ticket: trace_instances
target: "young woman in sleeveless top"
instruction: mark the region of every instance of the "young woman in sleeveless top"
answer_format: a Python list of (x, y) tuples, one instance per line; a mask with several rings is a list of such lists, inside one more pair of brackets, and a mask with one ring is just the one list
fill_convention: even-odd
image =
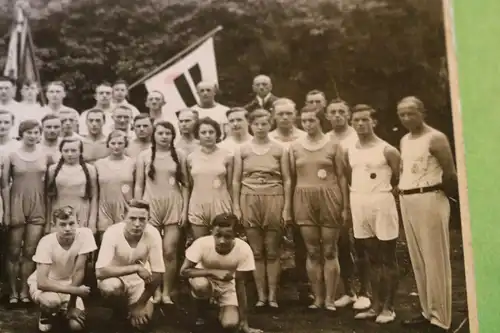
[[(77, 218), (80, 226), (90, 228), (95, 235), (96, 231), (98, 208), (97, 173), (94, 166), (83, 161), (83, 145), (81, 141), (77, 139), (62, 139), (60, 146), (61, 157), (57, 163), (49, 167), (46, 178), (48, 202), (47, 209), (47, 217), (52, 216), (52, 211), (58, 208), (66, 206), (71, 206), (77, 211)], [(48, 219), (47, 228), (51, 228), (52, 224), (49, 217)]]
[(188, 156), (187, 160), (188, 172), (190, 177), (191, 191), (191, 195), (189, 205), (189, 220), (192, 230), (193, 236), (195, 239), (209, 234), (211, 222), (215, 216), (224, 213), (228, 213), (232, 211), (232, 205), (230, 193), (233, 174), (233, 155), (228, 151), (217, 146), (217, 143), (220, 139), (222, 133), (219, 124), (210, 118), (206, 117), (200, 120), (195, 128), (196, 137), (199, 138), (201, 148), (196, 150)]
[[(15, 149), (4, 156), (2, 186), (4, 190), (5, 210), (4, 222), (9, 228), (9, 244), (7, 256), (7, 269), (10, 287), (10, 297), (9, 304), (14, 305), (20, 302), (24, 304), (30, 303), (29, 292), (26, 281), (35, 268), (32, 259), (38, 242), (43, 234), (45, 222), (44, 176), (49, 163), (49, 157), (41, 147), (37, 145), (41, 136), (41, 125), (36, 121), (30, 120), (20, 122), (19, 129), (20, 145)], [(21, 279), (21, 292), (17, 291), (17, 278)]]
[(97, 228), (98, 234), (100, 237), (110, 225), (123, 221), (128, 207), (128, 203), (133, 197), (133, 180), (135, 164), (134, 160), (124, 154), (126, 148), (128, 144), (128, 139), (124, 132), (117, 130), (111, 132), (107, 139), (106, 144), (107, 149), (109, 149), (111, 154), (107, 157), (97, 160), (94, 164), (97, 170), (99, 185), (99, 210)]
[(295, 186), (293, 204), (295, 220), (301, 230), (307, 251), (307, 261), (306, 266), (315, 300), (310, 309), (324, 308), (331, 311), (336, 311), (334, 304), (340, 273), (337, 251), (337, 244), (341, 228), (348, 215), (349, 202), (347, 180), (343, 160), (343, 152), (339, 144), (332, 141), (322, 132), (319, 119), (314, 108), (305, 106), (301, 113), (302, 126), (307, 133), (306, 137), (295, 142), (290, 147), (290, 154), (291, 168)]
[(269, 133), (271, 126), (271, 114), (266, 110), (258, 109), (249, 114), (249, 121), (254, 137), (251, 142), (242, 145), (235, 153), (235, 160), (233, 184), (233, 205), (235, 214), (240, 217), (246, 232), (247, 237), (254, 254), (256, 266), (254, 273), (258, 296), (256, 307), (262, 307), (267, 304), (274, 309), (278, 307), (276, 294), (279, 281), (280, 265), (280, 249), (283, 232), (287, 224), (291, 222), (291, 184), (288, 152), (278, 143), (270, 140)]
[(187, 221), (188, 189), (185, 156), (173, 146), (176, 134), (173, 124), (166, 121), (159, 121), (154, 125), (152, 137), (152, 147), (139, 154), (136, 164), (136, 179), (134, 197), (149, 202), (150, 206), (150, 223), (158, 229), (163, 236), (163, 252), (166, 270), (163, 283), (163, 293), (160, 288), (155, 293), (153, 301), (157, 303), (172, 304), (171, 294), (177, 271), (177, 250), (182, 231)]

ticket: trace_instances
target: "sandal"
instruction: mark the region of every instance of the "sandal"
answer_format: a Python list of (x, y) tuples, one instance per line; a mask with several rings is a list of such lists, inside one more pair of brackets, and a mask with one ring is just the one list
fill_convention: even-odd
[(269, 304), (269, 307), (276, 309), (280, 308), (279, 307), (278, 303), (275, 301), (269, 301), (268, 306)]
[(255, 305), (256, 308), (261, 308), (266, 306), (266, 302), (265, 301), (261, 301), (259, 300)]

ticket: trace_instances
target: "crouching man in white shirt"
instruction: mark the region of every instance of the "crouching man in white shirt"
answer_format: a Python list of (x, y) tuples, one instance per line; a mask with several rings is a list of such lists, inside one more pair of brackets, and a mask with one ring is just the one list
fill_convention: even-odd
[[(192, 297), (200, 303), (204, 300), (212, 299), (216, 301), (220, 308), (219, 319), (221, 325), (227, 332), (235, 332), (256, 333), (262, 331), (249, 327), (247, 319), (247, 303), (245, 285), (245, 274), (251, 274), (255, 267), (254, 257), (250, 246), (242, 240), (236, 237), (235, 226), (238, 222), (236, 215), (224, 213), (216, 216), (212, 223), (212, 235), (199, 238), (186, 250), (185, 260), (180, 271), (181, 276), (188, 278)], [(197, 325), (203, 324), (203, 320), (197, 315)]]
[(90, 294), (90, 288), (82, 284), (84, 278), (87, 256), (97, 249), (96, 243), (91, 230), (87, 228), (82, 228), (78, 226), (75, 210), (69, 206), (65, 206), (53, 211), (53, 219), (56, 231), (43, 237), (38, 244), (33, 260), (37, 265), (35, 272), (28, 278), (28, 282), (31, 298), (41, 308), (38, 325), (40, 332), (48, 332), (52, 327), (53, 321), (59, 313), (63, 315), (72, 331), (81, 331), (85, 326), (85, 310), (82, 298)]
[(149, 224), (150, 208), (147, 202), (140, 200), (132, 200), (129, 204), (129, 209), (124, 221), (111, 226), (104, 232), (101, 246), (96, 263), (96, 277), (98, 281), (98, 287), (102, 295), (114, 309), (116, 314), (121, 314), (123, 310), (127, 312), (128, 317), (133, 327), (141, 329), (146, 327), (150, 322), (153, 312), (153, 304), (150, 299), (161, 282), (165, 269), (162, 251), (162, 241), (159, 231)]

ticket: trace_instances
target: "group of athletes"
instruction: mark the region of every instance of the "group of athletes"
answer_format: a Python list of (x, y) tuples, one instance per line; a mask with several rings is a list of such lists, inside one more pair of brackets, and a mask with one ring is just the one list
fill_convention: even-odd
[[(399, 235), (399, 204), (422, 311), (417, 317), (403, 321), (404, 325), (425, 325), (437, 331), (446, 331), (451, 326), (451, 277), (448, 224), (450, 212), (447, 193), (455, 193), (456, 172), (447, 136), (426, 124), (424, 104), (416, 97), (404, 97), (397, 105), (397, 115), (408, 132), (402, 139), (400, 151), (376, 135), (377, 113), (370, 105), (360, 104), (351, 107), (342, 99), (326, 103), (325, 95), (316, 89), (307, 94), (305, 106), (299, 110), (291, 99), (273, 96), (270, 78), (261, 74), (254, 79), (255, 98), (245, 106), (229, 108), (215, 101), (216, 85), (206, 82), (198, 83), (199, 105), (177, 111), (174, 117), (161, 113), (166, 100), (160, 91), (149, 91), (146, 102), (149, 113), (141, 113), (126, 100), (127, 86), (124, 81), (96, 86), (96, 106), (81, 113), (63, 104), (66, 91), (63, 82), (50, 82), (45, 88), (48, 105), (38, 105), (39, 86), (27, 81), (21, 88), (22, 102), (14, 101), (15, 87), (9, 78), (0, 78), (0, 108), (1, 222), (8, 230), (8, 243), (5, 255), (10, 307), (21, 307), (35, 303), (40, 307), (39, 330), (48, 332), (56, 318), (65, 318), (73, 331), (85, 328), (84, 298), (92, 291), (83, 281), (90, 260), (101, 296), (119, 318), (127, 318), (136, 329), (149, 325), (155, 304), (172, 305), (178, 277), (188, 280), (197, 325), (202, 325), (207, 303), (218, 304), (220, 325), (227, 331), (257, 332), (247, 322), (246, 275), (252, 274), (257, 296), (256, 308), (277, 308), (281, 267), (280, 254), (285, 243), (294, 243), (297, 274), (306, 287), (296, 284), (302, 295), (309, 295), (308, 309), (333, 311), (352, 305), (357, 319), (374, 320), (381, 325), (395, 321), (394, 299), (398, 284), (396, 241)], [(360, 289), (354, 290), (354, 265), (359, 273)]]

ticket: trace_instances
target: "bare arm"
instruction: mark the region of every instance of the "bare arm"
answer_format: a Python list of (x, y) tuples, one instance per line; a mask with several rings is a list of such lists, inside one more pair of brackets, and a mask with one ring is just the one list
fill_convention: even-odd
[(234, 166), (232, 184), (232, 196), (233, 208), (233, 212), (240, 211), (240, 196), (241, 186), (242, 172), (243, 170), (241, 153), (238, 148), (235, 153), (234, 160)]
[(119, 277), (136, 273), (138, 273), (142, 266), (138, 264), (132, 264), (134, 265), (120, 266), (108, 266), (100, 268), (96, 268), (96, 277), (98, 280), (102, 280), (113, 277)]
[(293, 188), (296, 184), (296, 163), (295, 158), (292, 147), (291, 145), (288, 150), (289, 157), (290, 173), (291, 180), (292, 184), (292, 191), (293, 189)]
[(393, 188), (397, 188), (399, 183), (399, 179), (401, 167), (401, 157), (399, 151), (395, 148), (391, 146), (389, 146), (385, 148), (384, 153), (386, 160), (392, 171), (391, 184)]
[(42, 291), (68, 294), (72, 295), (78, 293), (78, 286), (72, 284), (68, 285), (62, 284), (54, 280), (48, 278), (49, 273), (51, 264), (38, 264), (36, 269), (37, 273), (37, 288)]
[(242, 272), (236, 271), (236, 290), (238, 302), (238, 306), (240, 323), (240, 327), (248, 327), (248, 319), (247, 312), (248, 307), (247, 302), (247, 298), (245, 282), (245, 275), (252, 273), (250, 272)]
[(88, 228), (91, 229), (94, 234), (96, 233), (96, 229), (98, 209), (98, 194), (97, 173), (96, 168), (92, 165), (88, 163), (87, 167), (89, 171), (91, 183), (91, 195), (90, 202), (89, 217)]
[(45, 180), (45, 199), (46, 209), (45, 232), (46, 234), (50, 232), (52, 221), (52, 202), (54, 198), (52, 198), (49, 194), (49, 186), (53, 179), (54, 175), (55, 167), (57, 166), (53, 165), (52, 165), (47, 168), (47, 170)]
[(3, 202), (4, 212), (3, 221), (6, 226), (10, 225), (10, 180), (11, 166), (10, 157), (6, 156), (3, 161), (3, 165), (1, 179), (1, 189)]
[[(226, 185), (229, 193), (232, 194), (232, 183), (233, 179), (234, 163), (234, 158), (233, 156), (229, 156), (226, 161), (226, 168), (227, 172), (226, 179)], [(232, 198), (233, 201), (236, 198)]]
[(349, 210), (350, 205), (349, 200), (350, 200), (349, 193), (348, 178), (346, 174), (345, 159), (345, 153), (343, 149), (342, 149), (340, 145), (336, 144), (336, 149), (334, 159), (334, 163), (336, 171), (343, 200), (343, 210)]
[(442, 133), (437, 133), (439, 134), (434, 135), (430, 143), (430, 152), (438, 161), (443, 171), (442, 181), (444, 189), (449, 193), (456, 193), (457, 189), (457, 174), (451, 149), (449, 142), (446, 136)]
[(343, 156), (344, 160), (343, 162), (344, 164), (344, 173), (347, 180), (348, 185), (351, 186), (352, 184), (352, 169), (350, 165), (348, 150), (344, 150)]
[(290, 221), (283, 221), (286, 223), (291, 223), (292, 211), (292, 181), (290, 167), (290, 163), (289, 154), (287, 150), (283, 149), (282, 155), (280, 160), (282, 177), (284, 190), (284, 206), (283, 210), (287, 213), (287, 215), (290, 219)]
[(163, 273), (153, 272), (152, 273), (152, 277), (151, 282), (146, 284), (144, 290), (142, 294), (135, 304), (140, 305), (144, 305), (151, 297), (154, 293), (155, 291), (162, 281), (163, 275)]
[(190, 195), (190, 184), (188, 173), (186, 157), (184, 155), (180, 155), (180, 161), (182, 170), (182, 174), (184, 186), (183, 185), (181, 189), (183, 201), (182, 215), (187, 222), (188, 215), (188, 211)]
[(145, 173), (145, 164), (143, 160), (143, 155), (139, 153), (137, 160), (135, 168), (135, 176), (134, 197), (136, 199), (142, 199), (143, 193), (144, 193), (145, 181), (146, 174)]
[[(77, 257), (75, 265), (75, 268), (72, 275), (72, 279), (71, 286), (79, 286), (83, 284), (83, 282), (85, 274), (86, 263), (88, 258), (88, 254), (82, 254)], [(68, 309), (73, 309), (76, 305), (76, 295), (71, 295), (70, 299), (68, 303)]]

